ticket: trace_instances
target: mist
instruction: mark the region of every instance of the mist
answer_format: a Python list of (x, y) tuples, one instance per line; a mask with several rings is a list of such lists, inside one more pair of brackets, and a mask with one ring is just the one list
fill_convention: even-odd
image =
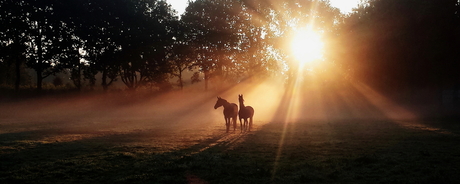
[[(0, 134), (30, 131), (41, 131), (72, 132), (76, 134), (121, 133), (149, 130), (176, 131), (203, 129), (225, 131), (225, 122), (223, 116), (223, 108), (213, 109), (217, 96), (221, 97), (232, 103), (238, 104), (238, 95), (243, 93), (246, 106), (251, 106), (255, 109), (254, 122), (256, 128), (267, 123), (289, 123), (303, 121), (328, 121), (354, 119), (387, 119), (394, 120), (423, 118), (417, 112), (397, 103), (366, 86), (358, 83), (338, 86), (329, 86), (322, 83), (303, 83), (288, 85), (282, 81), (268, 80), (266, 81), (247, 81), (223, 90), (210, 90), (205, 92), (200, 90), (184, 88), (184, 90), (157, 94), (123, 92), (117, 93), (53, 96), (17, 101), (8, 102), (0, 104)], [(424, 110), (423, 114), (430, 114)]]

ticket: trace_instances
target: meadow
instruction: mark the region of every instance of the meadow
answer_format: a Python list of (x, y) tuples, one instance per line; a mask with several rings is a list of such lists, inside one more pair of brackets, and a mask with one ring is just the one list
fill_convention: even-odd
[[(460, 176), (460, 124), (454, 119), (405, 119), (383, 118), (300, 118), (287, 121), (274, 118), (261, 118), (261, 106), (255, 106), (256, 118), (252, 132), (233, 131), (226, 133), (221, 109), (214, 110), (215, 97), (213, 93), (199, 96), (182, 95), (172, 97), (167, 95), (160, 98), (125, 98), (118, 96), (103, 95), (30, 99), (22, 101), (5, 102), (0, 105), (0, 183), (223, 183), (458, 183)], [(302, 111), (306, 115), (312, 111)]]

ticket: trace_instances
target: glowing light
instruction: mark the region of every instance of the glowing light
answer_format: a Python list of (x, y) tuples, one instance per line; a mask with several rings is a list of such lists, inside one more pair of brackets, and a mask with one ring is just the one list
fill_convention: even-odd
[(330, 4), (335, 7), (339, 8), (341, 11), (341, 12), (346, 14), (352, 12), (352, 9), (358, 6), (358, 5), (360, 1), (358, 0), (330, 0)]
[(312, 30), (307, 28), (308, 29), (302, 29), (300, 30), (294, 35), (291, 46), (292, 52), (295, 57), (301, 65), (305, 64), (312, 61), (320, 59), (323, 57), (323, 47), (324, 45), (319, 34)]

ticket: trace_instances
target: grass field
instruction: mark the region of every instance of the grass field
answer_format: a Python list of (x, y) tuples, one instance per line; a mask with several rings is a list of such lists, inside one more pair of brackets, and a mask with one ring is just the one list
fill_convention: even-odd
[[(215, 96), (210, 97), (188, 98), (187, 102), (176, 100), (168, 101), (172, 106), (164, 106), (164, 98), (152, 100), (115, 100), (95, 96), (91, 98), (71, 98), (64, 100), (52, 98), (5, 103), (0, 106), (0, 183), (458, 183), (460, 179), (460, 124), (453, 120), (394, 120), (381, 118), (371, 119), (301, 119), (288, 123), (281, 121), (275, 121), (256, 119), (253, 131), (242, 133), (239, 130), (226, 134), (221, 109), (216, 110), (212, 109)], [(194, 108), (188, 108), (193, 104), (202, 104)], [(208, 112), (202, 114), (196, 112)]]

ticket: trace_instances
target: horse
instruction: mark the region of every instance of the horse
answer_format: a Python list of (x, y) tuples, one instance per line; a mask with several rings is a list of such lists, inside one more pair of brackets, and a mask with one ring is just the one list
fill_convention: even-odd
[[(253, 121), (254, 109), (250, 106), (245, 106), (244, 103), (243, 95), (241, 94), (237, 96), (239, 96), (239, 102), (240, 108), (239, 113), (239, 117), (241, 129), (241, 133), (243, 130), (243, 127), (246, 131), (246, 128), (249, 132), (251, 127), (252, 127)], [(243, 126), (242, 118), (243, 119), (244, 119), (244, 128)], [(249, 117), (249, 121), (248, 123), (248, 119)]]
[(238, 106), (234, 103), (230, 103), (226, 100), (220, 97), (217, 97), (217, 101), (214, 107), (214, 109), (216, 109), (221, 106), (225, 107), (224, 108), (223, 112), (226, 124), (226, 132), (228, 133), (230, 128), (231, 120), (233, 121), (234, 131), (236, 130), (236, 126), (238, 113)]

